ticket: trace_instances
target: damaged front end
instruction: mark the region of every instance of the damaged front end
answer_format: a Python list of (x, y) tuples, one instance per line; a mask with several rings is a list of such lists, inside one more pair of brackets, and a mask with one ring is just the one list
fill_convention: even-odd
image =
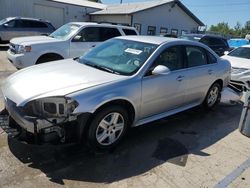
[(80, 123), (81, 124), (82, 120), (80, 122), (79, 118), (82, 119), (82, 115), (80, 117), (72, 112), (77, 108), (78, 104), (77, 102), (69, 98), (65, 97), (50, 97), (34, 100), (29, 102), (23, 106), (17, 106), (14, 102), (7, 98), (5, 100), (5, 105), (9, 115), (14, 121), (10, 122), (10, 126), (12, 126), (11, 123), (15, 122), (16, 126), (21, 130), (20, 138), (23, 140), (27, 140), (36, 144), (47, 143), (45, 142), (58, 143), (63, 143), (75, 141), (79, 140), (81, 136), (78, 132), (82, 132)]

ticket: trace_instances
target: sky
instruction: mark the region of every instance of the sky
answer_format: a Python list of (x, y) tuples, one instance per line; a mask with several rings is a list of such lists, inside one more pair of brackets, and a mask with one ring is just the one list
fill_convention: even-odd
[[(208, 28), (212, 25), (215, 25), (220, 22), (224, 22), (228, 23), (230, 27), (234, 27), (238, 21), (241, 25), (245, 25), (246, 21), (250, 21), (250, 0), (181, 0), (181, 2), (205, 24)], [(102, 0), (103, 3), (106, 4), (120, 3), (120, 0)], [(123, 3), (138, 2), (142, 2), (151, 1), (153, 0), (123, 0)]]

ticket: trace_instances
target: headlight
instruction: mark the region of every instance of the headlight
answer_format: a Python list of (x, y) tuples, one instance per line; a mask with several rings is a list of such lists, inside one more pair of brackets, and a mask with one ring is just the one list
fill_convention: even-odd
[(49, 97), (51, 98), (46, 98), (40, 99), (30, 102), (29, 103), (25, 105), (24, 111), (26, 111), (24, 113), (29, 116), (42, 117), (48, 118), (53, 117), (68, 117), (75, 109), (78, 105), (79, 104), (75, 101), (69, 98), (61, 97)]
[(16, 52), (19, 54), (27, 52), (31, 52), (32, 49), (31, 46), (27, 46), (19, 45), (17, 46), (16, 47)]

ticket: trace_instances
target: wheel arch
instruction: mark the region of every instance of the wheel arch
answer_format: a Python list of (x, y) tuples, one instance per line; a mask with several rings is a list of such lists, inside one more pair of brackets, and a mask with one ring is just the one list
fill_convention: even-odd
[(223, 85), (223, 80), (221, 79), (217, 79), (210, 87), (214, 84), (217, 83), (221, 86), (221, 91), (223, 89), (224, 83)]
[(60, 54), (56, 52), (46, 52), (48, 53), (44, 53), (39, 56), (35, 64), (38, 64), (39, 60), (46, 57), (54, 57), (60, 59), (64, 59), (64, 57)]
[(86, 135), (88, 131), (90, 125), (93, 120), (93, 119), (97, 113), (101, 111), (103, 109), (111, 105), (118, 105), (122, 107), (128, 112), (130, 128), (133, 124), (133, 122), (135, 118), (135, 115), (136, 111), (132, 103), (125, 99), (113, 99), (115, 100), (107, 101), (103, 103), (99, 106), (97, 107), (93, 113), (88, 113), (89, 115), (86, 120), (80, 128), (81, 132), (80, 130), (79, 140), (82, 141), (86, 141)]
[(125, 99), (113, 99), (115, 100), (108, 101), (104, 103), (97, 107), (97, 108), (92, 115), (94, 116), (95, 114), (99, 112), (103, 109), (111, 105), (117, 105), (123, 107), (128, 113), (129, 118), (130, 122), (130, 124), (132, 124), (135, 118), (135, 113), (136, 111), (133, 104), (129, 101)]

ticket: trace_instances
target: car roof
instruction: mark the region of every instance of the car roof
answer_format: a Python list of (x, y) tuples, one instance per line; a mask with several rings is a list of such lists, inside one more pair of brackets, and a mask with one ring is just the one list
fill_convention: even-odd
[(28, 20), (37, 21), (46, 22), (50, 23), (50, 21), (41, 19), (40, 18), (36, 18), (22, 17), (9, 17), (5, 19), (9, 20), (7, 21), (17, 19)]
[(140, 42), (149, 43), (153, 44), (160, 45), (167, 42), (178, 41), (186, 41), (190, 42), (190, 41), (182, 39), (174, 38), (165, 37), (157, 36), (133, 36), (129, 35), (131, 36), (125, 36), (115, 37), (119, 39), (131, 40)]
[(240, 47), (250, 48), (250, 44), (246, 45), (244, 45)]
[(121, 25), (118, 25), (106, 23), (102, 23), (90, 22), (71, 22), (68, 24), (76, 24), (82, 26), (94, 25), (98, 26), (97, 25), (106, 27), (110, 27), (123, 28), (132, 29), (136, 29), (133, 27)]
[(201, 38), (206, 36), (215, 38), (219, 38), (226, 39), (222, 36), (210, 34), (185, 34), (182, 36), (187, 36), (200, 37)]

